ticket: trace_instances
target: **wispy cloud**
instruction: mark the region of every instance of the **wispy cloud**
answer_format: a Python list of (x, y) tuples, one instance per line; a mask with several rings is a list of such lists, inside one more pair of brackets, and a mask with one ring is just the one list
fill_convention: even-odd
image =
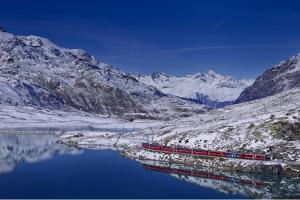
[(216, 31), (222, 27), (225, 23), (225, 20), (221, 20), (220, 22), (216, 24), (213, 28), (214, 31)]
[(197, 51), (210, 50), (216, 50), (227, 49), (231, 49), (235, 47), (233, 46), (193, 46), (195, 47), (179, 48), (175, 49), (161, 50), (161, 53), (181, 53)]
[(274, 44), (252, 44), (234, 45), (218, 45), (200, 46), (196, 46), (184, 48), (172, 49), (165, 50), (161, 50), (161, 53), (182, 53), (198, 51), (213, 50), (218, 50), (233, 49), (252, 48), (265, 48), (280, 47), (285, 46), (288, 44), (286, 43), (278, 43)]
[(135, 43), (136, 46), (133, 49), (132, 44), (128, 43), (128, 51), (124, 52), (124, 54), (115, 54), (108, 57), (112, 58), (131, 57), (145, 56), (162, 55), (168, 55), (175, 56), (179, 54), (186, 53), (196, 52), (201, 51), (212, 51), (227, 50), (232, 49), (232, 50), (236, 49), (265, 48), (272, 48), (286, 46), (291, 44), (286, 43), (268, 44), (255, 44), (233, 45), (220, 45), (196, 46), (183, 48), (167, 49), (162, 49), (155, 46), (142, 44), (143, 43)]

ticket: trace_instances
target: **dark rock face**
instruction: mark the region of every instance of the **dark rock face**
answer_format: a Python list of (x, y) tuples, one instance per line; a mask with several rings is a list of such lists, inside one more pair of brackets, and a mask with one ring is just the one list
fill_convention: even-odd
[(286, 61), (282, 62), (270, 69), (265, 72), (264, 74), (257, 78), (255, 82), (251, 86), (247, 88), (241, 93), (239, 97), (234, 103), (239, 103), (258, 99), (277, 94), (293, 88), (300, 87), (300, 53)]
[(162, 76), (169, 77), (167, 74), (161, 72), (155, 71), (151, 74), (151, 77), (153, 80), (158, 79)]
[(2, 32), (6, 32), (6, 30), (4, 29), (5, 28), (0, 25), (0, 31)]

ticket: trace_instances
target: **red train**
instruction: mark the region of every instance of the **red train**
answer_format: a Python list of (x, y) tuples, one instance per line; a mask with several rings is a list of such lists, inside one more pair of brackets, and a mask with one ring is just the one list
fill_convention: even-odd
[(196, 155), (204, 156), (221, 157), (232, 158), (241, 159), (260, 160), (270, 160), (270, 157), (266, 155), (256, 154), (239, 153), (233, 152), (210, 151), (199, 149), (192, 149), (181, 147), (175, 147), (167, 146), (156, 144), (143, 143), (142, 146), (143, 149), (158, 151), (160, 151), (166, 153), (180, 153)]

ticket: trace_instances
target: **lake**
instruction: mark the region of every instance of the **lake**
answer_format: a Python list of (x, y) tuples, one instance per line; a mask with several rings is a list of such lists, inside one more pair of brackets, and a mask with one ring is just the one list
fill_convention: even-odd
[[(58, 136), (51, 134), (45, 134), (39, 135), (35, 134), (21, 135), (7, 134), (9, 135), (0, 135), (0, 146), (1, 150), (0, 154), (0, 198), (251, 198), (256, 197), (260, 198), (265, 197), (278, 197), (282, 192), (282, 197), (295, 197), (299, 191), (299, 180), (295, 180), (287, 185), (282, 185), (283, 177), (257, 177), (243, 174), (235, 175), (225, 173), (212, 175), (204, 169), (201, 170), (203, 177), (196, 177), (193, 173), (189, 174), (190, 169), (185, 169), (172, 171), (170, 166), (153, 162), (142, 163), (124, 158), (117, 151), (103, 150), (83, 150), (57, 143)], [(272, 190), (276, 187), (276, 191)]]

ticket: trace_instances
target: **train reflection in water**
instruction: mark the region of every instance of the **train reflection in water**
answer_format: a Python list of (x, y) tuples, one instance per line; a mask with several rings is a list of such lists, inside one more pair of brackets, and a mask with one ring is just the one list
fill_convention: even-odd
[(231, 177), (228, 176), (215, 174), (210, 172), (202, 171), (196, 171), (185, 169), (178, 169), (166, 167), (152, 165), (146, 164), (142, 164), (142, 166), (146, 169), (154, 171), (166, 173), (171, 174), (176, 174), (180, 175), (197, 177), (205, 179), (209, 179), (227, 182), (241, 184), (239, 185), (244, 185), (251, 186), (259, 188), (266, 187), (267, 183), (261, 181), (246, 179), (242, 179)]

